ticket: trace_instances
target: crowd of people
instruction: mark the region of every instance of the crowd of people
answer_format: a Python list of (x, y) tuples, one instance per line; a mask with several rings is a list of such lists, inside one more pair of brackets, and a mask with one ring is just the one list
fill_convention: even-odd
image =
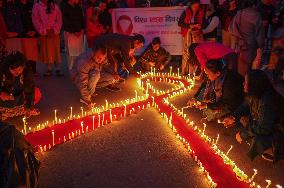
[[(283, 157), (283, 128), (284, 122), (281, 112), (283, 98), (273, 88), (273, 84), (280, 82), (284, 64), (284, 1), (270, 0), (226, 0), (220, 6), (219, 1), (211, 0), (209, 5), (204, 5), (198, 0), (187, 1), (158, 1), (157, 6), (186, 5), (186, 9), (179, 18), (178, 25), (181, 29), (183, 51), (182, 56), (181, 69), (183, 75), (194, 77), (202, 83), (194, 98), (189, 100), (188, 105), (202, 110), (206, 121), (210, 121), (224, 119), (223, 123), (227, 128), (240, 123), (242, 130), (235, 136), (238, 142), (250, 140), (251, 144), (249, 155), (252, 159), (261, 154), (265, 159), (275, 161)], [(34, 85), (34, 77), (39, 76), (36, 70), (36, 64), (40, 61), (46, 65), (46, 70), (43, 77), (51, 77), (55, 71), (55, 76), (63, 77), (61, 54), (66, 52), (68, 68), (71, 80), (77, 87), (80, 92), (81, 97), (80, 101), (90, 109), (94, 106), (94, 100), (96, 96), (96, 89), (103, 87), (113, 92), (120, 91), (119, 84), (127, 79), (130, 75), (137, 76), (137, 71), (148, 71), (154, 68), (158, 71), (165, 71), (172, 58), (171, 54), (162, 46), (163, 42), (158, 36), (154, 37), (149, 45), (141, 55), (137, 57), (135, 52), (143, 47), (145, 40), (143, 36), (139, 34), (129, 36), (113, 33), (111, 11), (116, 8), (124, 8), (136, 6), (133, 1), (119, 0), (90, 0), (86, 2), (77, 0), (65, 0), (58, 2), (51, 0), (40, 0), (34, 3), (28, 0), (0, 0), (0, 107), (1, 119), (25, 114), (27, 116), (40, 114), (34, 106), (39, 100), (41, 96), (39, 89)], [(154, 6), (156, 1), (144, 1), (140, 6)], [(265, 152), (273, 147), (273, 156)], [(271, 78), (267, 76), (267, 72), (273, 73)]]

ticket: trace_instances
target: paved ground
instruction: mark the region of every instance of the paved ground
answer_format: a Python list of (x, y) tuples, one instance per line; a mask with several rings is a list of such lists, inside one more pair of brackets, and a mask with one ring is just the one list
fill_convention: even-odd
[[(59, 146), (45, 154), (42, 158), (41, 180), (42, 187), (93, 187), (97, 184), (97, 187), (207, 187), (205, 178), (198, 173), (197, 168), (181, 146), (175, 139), (173, 134), (165, 127), (159, 116), (157, 116), (153, 110), (147, 110), (120, 122), (115, 123), (83, 136), (65, 144)], [(253, 172), (253, 167), (260, 171), (256, 178), (264, 186), (265, 179), (271, 179), (273, 183), (278, 183), (284, 185), (284, 160), (274, 165), (259, 158), (252, 162), (245, 156), (248, 146), (238, 144), (234, 139), (236, 130), (230, 129), (226, 129), (219, 125), (210, 123), (206, 130), (207, 135), (214, 137), (220, 134), (219, 145), (223, 151), (227, 151), (231, 144), (235, 147), (230, 153), (230, 157), (235, 160), (236, 164), (250, 176)], [(54, 115), (53, 110), (57, 109), (61, 117), (69, 115), (69, 107), (73, 106), (74, 110), (79, 112), (81, 104), (79, 102), (79, 93), (66, 77), (62, 78), (50, 77), (52, 78), (37, 78), (37, 84), (41, 87), (43, 94), (43, 98), (39, 105), (42, 114), (29, 120), (30, 127), (38, 123), (53, 119)], [(135, 79), (131, 78), (126, 83), (121, 85), (122, 91), (118, 93), (110, 93), (104, 89), (98, 90), (97, 105), (103, 105), (106, 98), (111, 102), (119, 101), (126, 98), (134, 96), (134, 89), (138, 90)], [(180, 107), (185, 106), (186, 102), (193, 92), (191, 92), (175, 99), (173, 102)], [(200, 112), (193, 110), (184, 110), (197, 122), (201, 117)], [(20, 118), (9, 121), (15, 124), (20, 129), (22, 129), (22, 124)], [(39, 65), (39, 73), (43, 72), (42, 65)]]

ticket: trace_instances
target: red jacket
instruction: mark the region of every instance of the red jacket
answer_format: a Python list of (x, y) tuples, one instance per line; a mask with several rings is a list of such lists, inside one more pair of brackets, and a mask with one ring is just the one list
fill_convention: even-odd
[[(187, 8), (185, 11), (185, 16), (183, 19), (183, 14), (180, 18), (184, 20), (180, 20), (180, 23), (183, 23), (178, 25), (182, 26), (181, 27), (181, 32), (182, 36), (186, 36), (189, 29), (188, 27), (183, 27), (184, 24), (190, 24), (190, 20), (192, 19), (192, 12), (190, 8)], [(200, 24), (202, 27), (202, 23), (204, 18), (204, 12), (205, 11), (202, 10), (198, 11), (197, 16), (197, 23), (194, 24)]]

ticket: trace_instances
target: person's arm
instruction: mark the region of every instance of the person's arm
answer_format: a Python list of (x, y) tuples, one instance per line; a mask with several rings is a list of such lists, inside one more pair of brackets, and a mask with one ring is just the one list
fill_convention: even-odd
[(33, 6), (32, 13), (32, 21), (35, 28), (40, 35), (46, 35), (47, 33), (47, 32), (42, 21), (41, 20), (40, 13), (39, 15), (40, 8), (39, 10), (38, 4), (36, 4)]
[(24, 101), (25, 108), (32, 109), (34, 105), (35, 95), (35, 84), (34, 80), (32, 67), (30, 65), (26, 65), (28, 66), (24, 69), (24, 80), (23, 78), (24, 89), (25, 103)]
[(190, 24), (184, 22), (184, 20), (186, 16), (186, 11), (183, 11), (183, 12), (180, 17), (178, 22), (178, 26), (180, 27), (189, 29), (190, 28)]
[(150, 50), (151, 52), (150, 47), (148, 47), (142, 54), (139, 59), (139, 61), (141, 64), (145, 63), (149, 63), (147, 62), (152, 61), (150, 58), (150, 52), (151, 54)]
[(164, 58), (162, 59), (165, 61), (160, 63), (163, 64), (165, 66), (169, 64), (172, 58), (169, 52), (163, 48), (162, 49)]
[(259, 18), (257, 20), (255, 28), (256, 30), (256, 40), (258, 47), (258, 48), (262, 49), (264, 46), (265, 32), (262, 22), (261, 16), (259, 14)]
[(218, 17), (216, 16), (214, 16), (211, 21), (209, 25), (204, 29), (202, 30), (203, 34), (206, 34), (211, 32), (218, 27), (220, 21)]
[(237, 121), (239, 121), (241, 117), (250, 115), (250, 108), (246, 100), (244, 100), (242, 104), (232, 113), (232, 117), (233, 115)]
[(62, 15), (60, 10), (58, 6), (56, 4), (55, 8), (56, 14), (56, 21), (54, 27), (54, 33), (56, 34), (60, 34), (60, 32), (62, 25)]
[(133, 71), (133, 68), (130, 64), (130, 55), (129, 57), (130, 46), (125, 45), (125, 47), (124, 45), (121, 49), (121, 54), (123, 62), (126, 67), (129, 71)]

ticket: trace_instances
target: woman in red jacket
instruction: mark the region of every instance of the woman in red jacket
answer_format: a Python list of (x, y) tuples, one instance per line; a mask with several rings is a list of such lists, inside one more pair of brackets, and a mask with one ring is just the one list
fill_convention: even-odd
[(204, 17), (204, 12), (201, 7), (200, 2), (200, 0), (193, 0), (189, 6), (182, 14), (179, 20), (178, 24), (181, 28), (181, 33), (183, 37), (183, 43), (182, 70), (182, 74), (186, 74), (191, 73), (193, 72), (193, 68), (189, 67), (189, 62), (188, 64), (189, 56), (188, 49), (191, 44), (194, 43), (198, 43), (198, 41), (202, 40), (202, 33), (201, 28)]

